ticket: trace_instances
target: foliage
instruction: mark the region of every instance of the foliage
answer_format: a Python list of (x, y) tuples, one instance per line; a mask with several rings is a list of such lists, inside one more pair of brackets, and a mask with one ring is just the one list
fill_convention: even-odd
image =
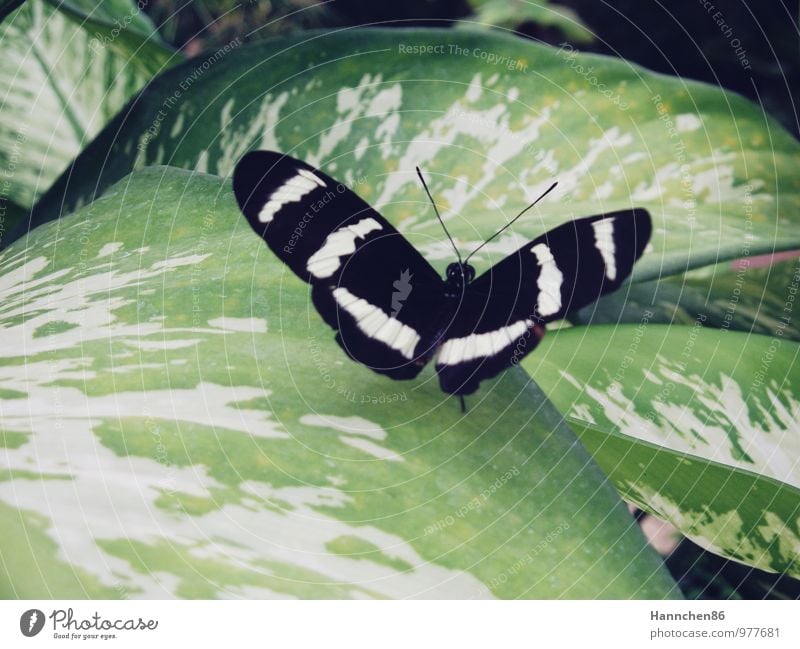
[(89, 0), (68, 0), (64, 2), (30, 0), (11, 13), (0, 25), (0, 39), (4, 55), (0, 63), (0, 94), (4, 97), (0, 120), (0, 162), (10, 180), (6, 197), (23, 208), (29, 208), (73, 159), (101, 129), (154, 74), (166, 68), (173, 59), (173, 52), (160, 39), (149, 21), (131, 1), (117, 0), (97, 5)]
[(470, 4), (474, 12), (474, 20), (479, 23), (514, 30), (524, 29), (528, 23), (533, 23), (540, 27), (552, 27), (558, 29), (568, 40), (579, 43), (590, 43), (593, 39), (593, 35), (581, 21), (577, 14), (570, 8), (545, 0), (470, 0)]
[(794, 459), (800, 454), (800, 404), (796, 396), (800, 391), (799, 344), (774, 336), (763, 336), (692, 326), (660, 326), (644, 321), (638, 325), (577, 327), (553, 332), (523, 364), (563, 413), (625, 499), (671, 523), (702, 547), (758, 568), (800, 576), (800, 564), (796, 549), (800, 539), (800, 475)]
[[(800, 272), (791, 254), (778, 263), (758, 256), (800, 248), (798, 143), (755, 105), (730, 92), (656, 74), (620, 61), (539, 45), (483, 29), (305, 32), (249, 45), (223, 25), (208, 40), (214, 47), (179, 65), (148, 19), (136, 12), (118, 34), (114, 24), (129, 3), (33, 0), (13, 10), (0, 27), (9, 55), (0, 72), (9, 99), (0, 122), (0, 154), (13, 179), (2, 191), (2, 227), (22, 217), (59, 169), (70, 164), (30, 212), (35, 229), (0, 256), (1, 319), (5, 330), (2, 438), (10, 470), (0, 486), (0, 515), (8, 531), (3, 592), (16, 596), (333, 596), (667, 597), (680, 595), (660, 560), (648, 549), (609, 484), (640, 507), (670, 521), (702, 547), (750, 566), (797, 576), (798, 519), (797, 326), (793, 312)], [(430, 367), (417, 382), (396, 384), (347, 362), (309, 304), (307, 292), (244, 226), (224, 180), (242, 153), (255, 148), (280, 149), (322, 167), (379, 208), (441, 270), (453, 255), (412, 170), (421, 165), (460, 249), (476, 247), (556, 178), (560, 199), (539, 206), (475, 258), (479, 272), (528, 239), (570, 218), (637, 205), (654, 215), (655, 236), (631, 283), (554, 330), (522, 366), (504, 374), (479, 392), (465, 417), (438, 390)], [(565, 12), (549, 3), (475, 3), (483, 22), (506, 26)], [(667, 562), (691, 596), (707, 587), (686, 580), (678, 554)], [(30, 576), (38, 555), (46, 555), (52, 578)]]
[[(465, 417), (455, 399), (443, 399), (430, 368), (415, 382), (399, 384), (345, 361), (328, 328), (309, 311), (307, 287), (269, 253), (239, 215), (228, 185), (218, 178), (169, 168), (150, 168), (125, 179), (80, 212), (39, 229), (1, 254), (3, 289), (0, 316), (5, 333), (3, 423), (8, 470), (0, 483), (0, 515), (10, 541), (0, 548), (6, 592), (19, 597), (136, 596), (213, 597), (291, 595), (303, 597), (666, 597), (679, 595), (656, 554), (651, 551), (612, 488), (544, 396), (521, 371), (508, 372), (473, 400)], [(46, 584), (24, 573), (39, 554), (54, 558), (56, 579)]]

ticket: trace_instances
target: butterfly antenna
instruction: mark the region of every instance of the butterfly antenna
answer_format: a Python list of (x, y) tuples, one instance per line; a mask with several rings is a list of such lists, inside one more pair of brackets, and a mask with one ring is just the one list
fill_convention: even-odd
[(471, 257), (483, 247), (499, 235), (509, 227), (524, 214), (541, 200), (557, 186), (558, 182), (554, 182), (549, 188), (538, 197), (535, 201), (525, 208), (508, 223), (480, 245), (468, 255), (464, 263), (467, 263)]
[(417, 165), (416, 170), (418, 175), (433, 207), (437, 217), (449, 240), (454, 249), (459, 262), (461, 265), (461, 257), (459, 252), (439, 213), (434, 200), (431, 195), (421, 171)]

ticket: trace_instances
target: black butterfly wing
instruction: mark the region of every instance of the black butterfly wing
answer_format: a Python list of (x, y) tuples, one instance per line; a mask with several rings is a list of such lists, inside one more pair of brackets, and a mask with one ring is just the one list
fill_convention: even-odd
[(315, 306), (326, 322), (338, 332), (336, 340), (350, 358), (394, 379), (409, 379), (415, 377), (433, 354), (432, 336), (443, 305), (444, 283), (432, 268), (400, 234), (395, 231), (376, 236), (363, 243), (348, 259), (336, 281), (313, 281), (312, 296)]
[(442, 391), (451, 394), (471, 394), (477, 390), (481, 381), (492, 377), (515, 363), (534, 348), (544, 335), (544, 324), (519, 311), (515, 311), (512, 305), (491, 294), (487, 296), (473, 292), (468, 286), (436, 355), (436, 367)]
[(444, 283), (435, 271), (410, 243), (384, 218), (347, 187), (306, 163), (276, 152), (260, 151), (246, 154), (236, 166), (233, 179), (234, 192), (239, 205), (251, 226), (277, 256), (299, 277), (312, 285), (312, 300), (324, 320), (337, 331), (337, 341), (351, 358), (380, 373), (399, 379), (415, 377), (431, 355), (432, 328), (443, 305)]
[(436, 366), (442, 389), (450, 394), (470, 394), (476, 390), (481, 380), (487, 379), (520, 360), (535, 347), (544, 335), (544, 325), (588, 304), (617, 289), (631, 273), (635, 262), (642, 254), (651, 236), (652, 226), (649, 214), (643, 208), (588, 217), (563, 224), (522, 247), (501, 261), (466, 287), (462, 301), (436, 357)]

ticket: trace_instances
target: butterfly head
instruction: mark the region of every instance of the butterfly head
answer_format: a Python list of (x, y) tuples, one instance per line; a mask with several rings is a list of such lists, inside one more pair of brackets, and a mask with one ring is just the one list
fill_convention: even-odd
[(446, 274), (446, 280), (449, 287), (460, 292), (475, 278), (475, 271), (473, 267), (466, 263), (453, 262), (447, 267)]

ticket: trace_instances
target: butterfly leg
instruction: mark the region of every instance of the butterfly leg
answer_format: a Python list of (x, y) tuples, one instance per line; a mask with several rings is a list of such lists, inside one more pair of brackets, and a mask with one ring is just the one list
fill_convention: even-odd
[(460, 397), (461, 409), (462, 413), (466, 413), (466, 407), (463, 393), (458, 396)]

